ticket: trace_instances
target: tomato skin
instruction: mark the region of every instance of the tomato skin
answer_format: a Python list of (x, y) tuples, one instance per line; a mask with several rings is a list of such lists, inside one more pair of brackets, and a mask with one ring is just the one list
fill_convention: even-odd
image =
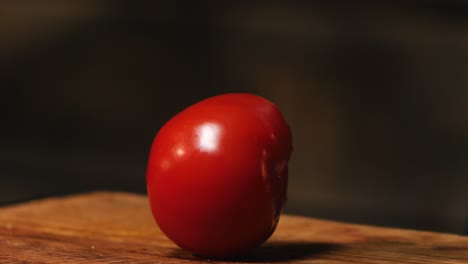
[(259, 245), (269, 238), (275, 229), (279, 219), (279, 215), (286, 198), (288, 171), (287, 165), (292, 149), (292, 141), (290, 129), (276, 106), (262, 97), (250, 94), (225, 94), (206, 99), (187, 108), (172, 118), (159, 130), (152, 144), (147, 171), (147, 190), (153, 216), (163, 233), (179, 246), (195, 254), (210, 257), (228, 257), (245, 253)]

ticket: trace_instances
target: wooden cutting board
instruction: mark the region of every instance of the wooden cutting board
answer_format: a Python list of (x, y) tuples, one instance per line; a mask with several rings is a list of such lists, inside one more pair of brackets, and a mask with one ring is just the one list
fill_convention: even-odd
[(62, 198), (53, 198), (30, 202), (13, 206), (0, 208), (0, 263), (225, 263), (229, 262), (252, 263), (413, 263), (468, 263), (468, 237), (446, 234), (384, 228), (341, 223), (288, 215), (283, 215), (277, 230), (269, 241), (250, 255), (227, 261), (201, 260), (173, 245), (159, 230), (152, 219), (146, 197), (134, 194), (122, 193), (99, 192)]

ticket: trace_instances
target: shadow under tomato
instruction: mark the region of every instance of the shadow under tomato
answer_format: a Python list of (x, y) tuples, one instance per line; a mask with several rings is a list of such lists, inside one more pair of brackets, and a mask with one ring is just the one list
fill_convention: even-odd
[(231, 262), (257, 263), (262, 262), (280, 262), (304, 259), (310, 259), (340, 248), (340, 244), (322, 243), (300, 242), (271, 242), (265, 244), (249, 253), (242, 256), (221, 259), (217, 259), (195, 256), (181, 249), (177, 249), (172, 252), (172, 257), (195, 260), (213, 260)]
[(272, 242), (264, 245), (260, 247), (248, 254), (240, 257), (232, 258), (231, 261), (248, 262), (254, 263), (257, 262), (275, 262), (297, 260), (303, 259), (310, 258), (335, 250), (341, 246), (337, 244), (323, 243), (297, 242)]

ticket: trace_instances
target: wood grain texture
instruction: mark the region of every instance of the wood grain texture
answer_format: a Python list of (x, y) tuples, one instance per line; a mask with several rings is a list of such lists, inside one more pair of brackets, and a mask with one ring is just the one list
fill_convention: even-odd
[(268, 242), (248, 255), (240, 258), (220, 261), (199, 259), (173, 245), (159, 230), (153, 220), (145, 196), (123, 193), (101, 192), (60, 198), (53, 198), (0, 208), (0, 263), (226, 263), (230, 262), (247, 263), (392, 263), (468, 263), (468, 237), (453, 235), (365, 226), (340, 223), (295, 216), (283, 215), (277, 230)]

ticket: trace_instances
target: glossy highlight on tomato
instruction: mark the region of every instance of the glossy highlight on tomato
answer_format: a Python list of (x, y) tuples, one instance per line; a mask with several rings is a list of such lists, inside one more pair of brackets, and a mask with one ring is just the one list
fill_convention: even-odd
[(292, 138), (290, 129), (278, 108), (272, 103), (262, 97), (250, 94), (225, 94), (209, 98), (190, 106), (169, 120), (158, 132), (151, 147), (147, 170), (147, 191), (153, 215), (162, 232), (178, 246), (200, 256), (211, 257), (228, 257), (243, 254), (253, 249), (268, 239), (276, 228), (282, 208), (286, 200), (288, 173), (288, 163), (292, 150)]

